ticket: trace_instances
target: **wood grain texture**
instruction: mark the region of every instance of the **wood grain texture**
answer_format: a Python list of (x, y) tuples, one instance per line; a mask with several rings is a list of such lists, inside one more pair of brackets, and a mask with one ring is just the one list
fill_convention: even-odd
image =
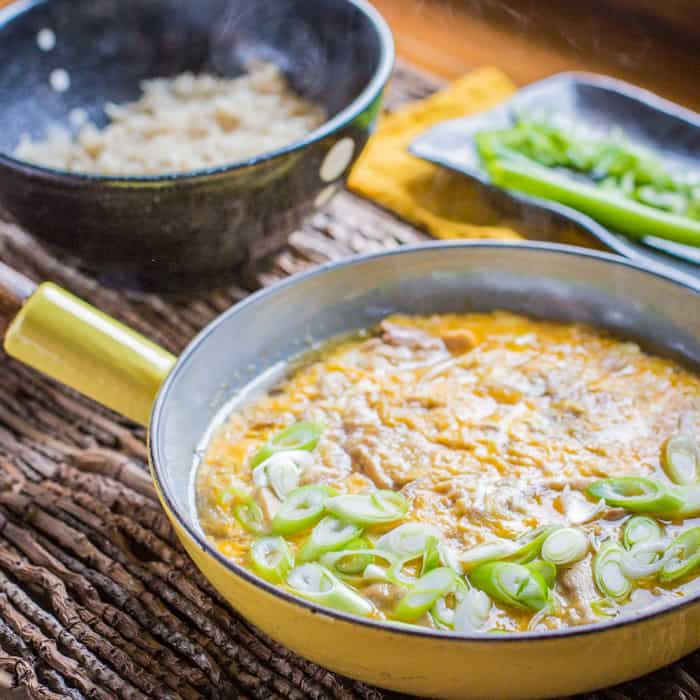
[(1, 262), (0, 263), (0, 337), (1, 339), (7, 327), (21, 307), (23, 303), (33, 292), (36, 286), (30, 279)]

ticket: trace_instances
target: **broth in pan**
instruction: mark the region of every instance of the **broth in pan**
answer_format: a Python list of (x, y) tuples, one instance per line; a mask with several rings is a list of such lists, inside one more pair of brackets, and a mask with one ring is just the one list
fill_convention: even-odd
[(198, 520), (210, 541), (226, 557), (296, 595), (331, 608), (371, 618), (464, 633), (546, 630), (591, 623), (633, 613), (686, 594), (700, 568), (700, 460), (697, 439), (700, 379), (672, 361), (646, 354), (637, 346), (581, 325), (542, 322), (503, 312), (389, 318), (375, 328), (331, 342), (290, 365), (281, 383), (253, 393), (214, 431), (196, 475)]

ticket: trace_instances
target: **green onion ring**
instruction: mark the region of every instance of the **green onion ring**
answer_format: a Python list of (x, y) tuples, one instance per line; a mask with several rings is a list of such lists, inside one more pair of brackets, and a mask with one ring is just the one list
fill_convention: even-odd
[(619, 602), (627, 598), (632, 589), (632, 584), (625, 575), (622, 568), (622, 559), (626, 551), (616, 542), (607, 542), (600, 547), (593, 560), (593, 575), (596, 586), (603, 595), (612, 600)]
[(425, 552), (430, 537), (439, 538), (439, 530), (430, 524), (415, 522), (408, 522), (394, 528), (380, 537), (376, 543), (376, 547), (390, 552), (403, 559), (414, 558)]
[(362, 530), (360, 526), (342, 521), (334, 516), (326, 516), (315, 526), (298, 553), (298, 561), (305, 562), (316, 560), (324, 553), (340, 549), (361, 535)]
[(663, 530), (660, 524), (655, 520), (646, 516), (634, 516), (627, 521), (624, 527), (623, 536), (623, 541), (626, 548), (631, 549), (638, 545), (656, 541), (663, 538)]
[(288, 535), (310, 528), (321, 518), (327, 501), (332, 494), (332, 490), (325, 485), (310, 485), (298, 488), (289, 493), (281, 505), (272, 522), (272, 529), (275, 534)]
[(432, 570), (441, 566), (441, 556), (439, 546), (439, 539), (435, 536), (429, 536), (422, 558), (422, 562), (420, 575), (422, 576)]
[(251, 461), (251, 468), (255, 468), (274, 454), (283, 451), (295, 451), (299, 450), (312, 451), (317, 445), (324, 427), (320, 423), (306, 422), (299, 422), (294, 424), (272, 437), (253, 457)]
[(457, 593), (447, 594), (438, 597), (430, 610), (430, 614), (435, 622), (441, 627), (447, 629), (452, 629), (454, 626), (454, 620), (456, 611), (456, 607), (450, 607), (447, 603), (448, 596), (452, 595), (455, 597), (457, 606), (459, 604), (459, 600), (457, 600)]
[[(342, 577), (349, 575), (359, 575), (363, 573), (368, 566), (374, 563), (374, 557), (372, 554), (358, 551), (359, 550), (367, 550), (372, 548), (371, 542), (365, 537), (358, 537), (348, 543), (343, 548), (343, 554), (350, 556), (345, 556), (338, 559), (334, 566), (327, 566), (336, 574)], [(322, 557), (321, 563), (324, 563)]]
[[(321, 556), (320, 563), (336, 575), (344, 580), (354, 584), (361, 584), (364, 580), (364, 572), (367, 566), (375, 564), (375, 560), (385, 564), (387, 572), (399, 562), (395, 556), (383, 550), (367, 547), (351, 548), (349, 545), (347, 549), (326, 553)], [(359, 568), (364, 560), (366, 565)]]
[(682, 502), (680, 508), (672, 514), (666, 516), (675, 520), (681, 520), (687, 518), (700, 516), (700, 484), (688, 484), (670, 487), (672, 491)]
[(250, 491), (242, 485), (230, 485), (216, 490), (215, 495), (216, 504), (221, 508), (229, 510), (239, 503), (249, 501), (252, 495)]
[(695, 572), (700, 566), (700, 527), (694, 527), (685, 531), (672, 542), (667, 552), (663, 566), (659, 574), (659, 581), (663, 583), (669, 583), (685, 577)]
[(341, 520), (363, 526), (393, 522), (402, 518), (408, 510), (409, 506), (405, 498), (399, 493), (387, 490), (378, 490), (363, 494), (346, 494), (329, 498), (325, 505), (326, 509)]
[(568, 527), (564, 527), (555, 531), (549, 535), (542, 545), (541, 552), (542, 559), (551, 563), (557, 566), (562, 566), (572, 564), (584, 558), (588, 552), (589, 546), (589, 541), (587, 536), (580, 530)]
[(544, 560), (535, 560), (524, 565), (527, 568), (531, 571), (536, 572), (541, 575), (549, 588), (552, 588), (556, 580), (557, 572), (557, 568), (552, 562)]
[(454, 571), (446, 567), (442, 567), (433, 570), (417, 579), (410, 591), (398, 602), (394, 609), (392, 617), (402, 622), (413, 622), (429, 611), (434, 605), (439, 597), (456, 590), (458, 578)]
[(301, 597), (316, 603), (345, 612), (357, 615), (368, 616), (374, 609), (371, 603), (337, 578), (328, 569), (317, 563), (306, 563), (293, 569), (287, 579), (287, 590)]
[(516, 540), (505, 540), (481, 544), (459, 555), (459, 562), (466, 571), (482, 563), (505, 560), (520, 564), (528, 563), (539, 556), (544, 541), (560, 527), (555, 525), (544, 525), (536, 528), (524, 534)]
[(540, 555), (543, 544), (550, 536), (561, 527), (557, 525), (544, 525), (534, 529), (527, 533), (519, 537), (515, 543), (521, 545), (515, 552), (508, 557), (508, 561), (520, 564), (525, 564), (535, 559)]
[(252, 544), (250, 552), (252, 567), (257, 574), (270, 582), (277, 583), (284, 581), (294, 565), (294, 558), (288, 545), (282, 537), (261, 537)]
[(478, 565), (486, 562), (506, 559), (520, 549), (514, 541), (506, 540), (498, 542), (493, 542), (481, 544), (474, 547), (459, 555), (459, 562), (466, 571)]
[(293, 490), (298, 487), (301, 474), (309, 467), (313, 460), (309, 452), (298, 450), (281, 452), (274, 454), (254, 468), (252, 473), (253, 481), (257, 488), (271, 487), (278, 498), (282, 500)]
[[(369, 563), (362, 572), (360, 583), (381, 582), (388, 582), (389, 580), (387, 569), (373, 563)], [(349, 580), (347, 577), (345, 580)]]
[(464, 573), (463, 568), (458, 555), (454, 548), (442, 541), (438, 542), (438, 549), (441, 564), (454, 570), (457, 574), (461, 575)]
[(488, 595), (482, 591), (475, 588), (471, 588), (464, 594), (455, 611), (453, 626), (456, 632), (464, 634), (482, 631), (489, 621), (492, 608), (492, 602)]
[(600, 480), (593, 483), (587, 490), (588, 494), (597, 499), (603, 498), (608, 505), (624, 508), (631, 512), (674, 516), (672, 515), (684, 505), (684, 499), (675, 491), (658, 481), (644, 477), (632, 476), (627, 476)]
[(469, 580), (473, 586), (483, 591), (492, 598), (513, 607), (538, 611), (548, 605), (550, 598), (549, 589), (545, 580), (539, 572), (529, 569), (524, 565), (511, 562), (487, 562), (476, 567), (469, 575)]
[(700, 482), (700, 450), (694, 436), (680, 433), (669, 438), (662, 447), (661, 462), (662, 466), (668, 477), (676, 484), (685, 485)]
[(607, 618), (614, 617), (618, 614), (619, 610), (618, 606), (614, 602), (607, 598), (604, 598), (595, 600), (590, 603), (590, 607), (597, 616)]
[(234, 516), (244, 529), (256, 535), (264, 535), (269, 533), (269, 529), (265, 521), (264, 515), (261, 508), (252, 498), (242, 503), (238, 503), (233, 509)]
[(668, 542), (664, 540), (656, 540), (639, 544), (624, 553), (621, 559), (621, 568), (623, 573), (631, 580), (637, 580), (651, 577), (661, 570), (667, 560), (666, 551), (667, 553)]

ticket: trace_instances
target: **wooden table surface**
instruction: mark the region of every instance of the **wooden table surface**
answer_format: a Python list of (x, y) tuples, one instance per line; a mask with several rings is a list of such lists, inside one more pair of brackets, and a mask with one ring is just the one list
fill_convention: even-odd
[[(640, 85), (700, 112), (700, 3), (695, 0), (593, 0), (578, 3), (571, 0), (371, 0), (389, 22), (394, 32), (399, 56), (445, 78), (454, 78), (479, 65), (492, 64), (502, 68), (519, 84), (525, 84), (560, 71), (579, 70), (609, 74)], [(0, 0), (1, 7), (12, 0)]]
[(399, 55), (443, 77), (454, 78), (479, 65), (493, 64), (507, 72), (516, 83), (522, 85), (561, 71), (576, 70), (604, 73), (635, 83), (700, 112), (700, 2), (685, 0), (669, 0), (650, 2), (642, 0), (593, 0), (574, 2), (567, 0), (371, 0), (392, 26)]

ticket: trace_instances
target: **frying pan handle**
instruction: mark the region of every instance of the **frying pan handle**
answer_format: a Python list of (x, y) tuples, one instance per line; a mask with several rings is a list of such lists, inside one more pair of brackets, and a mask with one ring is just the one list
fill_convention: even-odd
[(175, 362), (175, 357), (147, 339), (54, 284), (46, 282), (38, 286), (15, 271), (0, 263), (0, 334), (4, 333), (4, 348), (7, 354), (136, 421), (148, 425), (152, 405), (162, 383)]

